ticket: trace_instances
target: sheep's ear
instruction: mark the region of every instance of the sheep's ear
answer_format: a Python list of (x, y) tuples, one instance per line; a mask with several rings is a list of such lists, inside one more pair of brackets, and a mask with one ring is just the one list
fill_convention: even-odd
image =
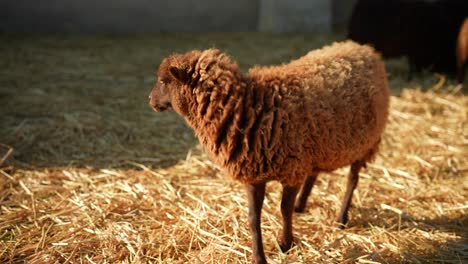
[(169, 69), (170, 72), (173, 77), (183, 83), (185, 83), (187, 82), (189, 78), (188, 69), (189, 68), (184, 65), (181, 65), (177, 66), (171, 66)]

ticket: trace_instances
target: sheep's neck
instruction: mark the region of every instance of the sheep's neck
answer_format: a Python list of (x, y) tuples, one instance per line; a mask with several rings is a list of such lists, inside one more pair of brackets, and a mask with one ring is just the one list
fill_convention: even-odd
[(259, 92), (251, 86), (249, 81), (244, 79), (233, 81), (215, 81), (213, 86), (209, 87), (196, 87), (193, 94), (194, 103), (190, 109), (190, 114), (186, 119), (189, 124), (195, 131), (201, 142), (207, 150), (213, 154), (224, 164), (232, 160), (236, 160), (240, 153), (245, 153), (253, 143), (253, 135), (251, 135), (258, 126), (257, 118), (263, 110), (263, 103), (255, 103), (263, 100), (258, 100)]
[(285, 118), (278, 109), (281, 99), (278, 90), (270, 83), (258, 84), (258, 80), (244, 79), (227, 86), (219, 85), (214, 86), (212, 90), (196, 91), (194, 96), (198, 98), (196, 106), (192, 108), (192, 118), (186, 118), (189, 124), (195, 131), (201, 143), (207, 151), (220, 165), (237, 164), (236, 168), (241, 169), (246, 161), (257, 160), (255, 170), (259, 173), (264, 172), (270, 168), (269, 164), (275, 160), (275, 149), (280, 143), (282, 125)]

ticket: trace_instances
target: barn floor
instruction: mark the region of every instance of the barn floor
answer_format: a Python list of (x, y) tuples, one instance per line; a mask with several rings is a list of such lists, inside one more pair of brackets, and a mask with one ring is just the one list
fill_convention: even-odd
[[(230, 34), (171, 34), (124, 36), (31, 35), (23, 36), (0, 35), (0, 156), (0, 188), (0, 263), (251, 263), (250, 236), (247, 225), (246, 198), (241, 184), (228, 179), (207, 159), (190, 130), (175, 113), (154, 114), (147, 104), (147, 98), (155, 79), (154, 73), (162, 58), (172, 53), (197, 48), (216, 47), (232, 55), (244, 71), (256, 64), (279, 64), (339, 38), (335, 36), (276, 35), (249, 33)], [(274, 263), (468, 263), (468, 100), (461, 87), (445, 76), (423, 73), (407, 83), (405, 60), (392, 60), (387, 63), (392, 91), (390, 118), (378, 159), (364, 171), (354, 197), (348, 229), (337, 229), (333, 222), (344, 193), (347, 169), (320, 175), (304, 214), (296, 214), (294, 220), (295, 247), (287, 254), (280, 253), (276, 239), (281, 227), (279, 204), (281, 193), (279, 183), (269, 183), (263, 213), (263, 233), (267, 257)]]

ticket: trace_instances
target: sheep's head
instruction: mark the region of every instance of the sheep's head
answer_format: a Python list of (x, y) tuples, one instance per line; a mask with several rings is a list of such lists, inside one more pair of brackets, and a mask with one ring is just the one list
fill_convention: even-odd
[(157, 74), (157, 80), (149, 96), (150, 105), (155, 112), (160, 112), (174, 108), (177, 112), (182, 113), (186, 112), (187, 106), (187, 99), (184, 95), (184, 88), (190, 86), (195, 65), (200, 55), (201, 51), (192, 51), (182, 55), (178, 54), (174, 55), (163, 60), (159, 67)]

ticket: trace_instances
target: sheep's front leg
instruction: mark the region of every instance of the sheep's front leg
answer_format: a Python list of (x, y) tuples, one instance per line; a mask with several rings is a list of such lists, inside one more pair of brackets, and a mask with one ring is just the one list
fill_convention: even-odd
[(291, 248), (293, 240), (292, 227), (292, 219), (294, 208), (295, 200), (297, 193), (299, 189), (299, 186), (283, 186), (283, 194), (281, 204), (281, 211), (283, 218), (283, 229), (280, 241), (280, 246), (283, 252), (285, 252)]
[(347, 224), (348, 220), (348, 211), (350, 206), (353, 193), (358, 183), (359, 176), (359, 172), (362, 167), (365, 166), (365, 162), (359, 161), (357, 161), (352, 164), (348, 175), (348, 179), (346, 191), (340, 212), (337, 217), (336, 221), (337, 221), (343, 229), (346, 224)]
[(266, 263), (266, 260), (263, 248), (262, 236), (261, 231), (261, 212), (264, 198), (265, 194), (265, 182), (260, 184), (246, 184), (246, 188), (248, 197), (249, 215), (249, 224), (252, 235), (253, 245), (253, 256), (255, 264), (262, 264)]
[(318, 175), (318, 173), (314, 173), (310, 176), (308, 176), (302, 186), (300, 193), (299, 193), (295, 203), (295, 212), (303, 212), (305, 208), (305, 206), (307, 202), (308, 197), (310, 194), (313, 186)]

